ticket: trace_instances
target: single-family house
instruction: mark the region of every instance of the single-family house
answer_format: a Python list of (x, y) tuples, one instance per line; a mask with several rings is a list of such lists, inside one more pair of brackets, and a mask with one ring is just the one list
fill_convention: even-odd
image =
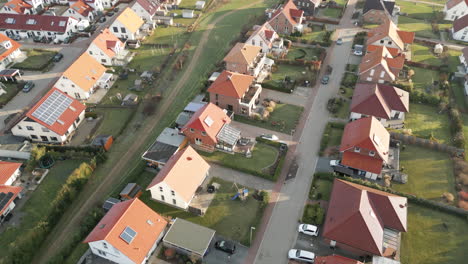
[[(272, 52), (273, 47), (273, 43), (277, 40), (280, 39), (279, 35), (277, 34), (268, 22), (267, 22), (262, 25), (255, 25), (253, 29), (254, 30), (246, 42), (246, 44), (250, 44), (251, 45), (260, 47), (263, 52), (267, 53)], [(282, 38), (281, 40), (281, 47), (277, 47), (280, 49), (284, 47), (282, 45), (283, 43)]]
[(396, 80), (398, 76), (404, 65), (405, 59), (404, 55), (398, 55), (394, 58), (385, 46), (376, 46), (375, 50), (366, 54), (363, 58), (359, 67), (359, 80), (364, 81), (378, 83), (392, 82)]
[(31, 5), (25, 1), (21, 0), (10, 0), (0, 9), (0, 13), (15, 14), (34, 14), (36, 13), (36, 9)]
[(227, 114), (227, 111), (220, 108), (212, 103), (208, 103), (194, 114), (187, 123), (181, 130), (187, 138), (191, 146), (197, 149), (209, 152), (213, 152), (217, 149), (230, 152), (233, 152), (238, 140), (240, 137), (240, 131), (231, 126), (230, 127), (231, 119)]
[(85, 100), (89, 98), (94, 91), (100, 87), (103, 88), (110, 88), (108, 87), (112, 74), (105, 73), (106, 68), (103, 66), (90, 55), (85, 52), (72, 64), (65, 70), (59, 80), (55, 83), (55, 87), (79, 100)]
[(150, 22), (148, 21), (152, 21), (154, 16), (159, 12), (164, 12), (163, 9), (165, 10), (165, 6), (164, 9), (162, 4), (158, 2), (150, 0), (136, 0), (131, 7), (132, 10), (140, 17), (144, 20)]
[(4, 221), (5, 221), (5, 219), (11, 212), (11, 211), (15, 208), (17, 200), (22, 198), (21, 192), (23, 189), (22, 187), (16, 186), (0, 185), (0, 223)]
[(175, 249), (178, 253), (182, 254), (199, 259), (201, 259), (205, 256), (208, 251), (213, 239), (215, 234), (215, 230), (210, 229), (206, 227), (196, 224), (180, 218), (176, 218), (174, 222), (170, 227), (163, 239), (163, 245), (166, 247)]
[(384, 165), (388, 163), (389, 159), (389, 151), (390, 137), (389, 133), (381, 123), (375, 117), (365, 117), (346, 124), (343, 134), (339, 151), (342, 153), (341, 165), (349, 168), (353, 170), (354, 174), (367, 177), (366, 178), (376, 179), (381, 172)]
[(39, 10), (40, 12), (44, 7), (44, 0), (24, 0), (33, 7), (34, 10), (35, 8), (36, 14)]
[(319, 5), (321, 4), (322, 0), (294, 0), (294, 4), (301, 10), (304, 11), (304, 15), (309, 16), (313, 16), (318, 9)]
[(266, 57), (266, 55), (259, 46), (254, 46), (249, 44), (243, 43), (237, 43), (230, 51), (223, 60), (226, 66), (226, 70), (233, 72), (237, 72), (242, 74), (251, 75), (257, 78), (262, 72), (266, 74), (271, 70), (271, 67), (274, 63), (274, 61)]
[[(109, 0), (66, 0), (70, 6), (74, 5), (77, 1), (83, 1), (88, 5), (92, 7), (94, 11), (103, 11), (105, 7), (106, 8), (110, 8), (112, 6), (109, 6)], [(104, 6), (104, 5), (103, 1), (107, 1), (107, 6)], [(113, 1), (115, 0), (111, 0)]]
[(320, 264), (364, 264), (364, 263), (357, 260), (352, 259), (339, 255), (338, 255), (332, 254), (334, 255), (324, 256), (316, 256), (315, 261), (315, 263)]
[(91, 56), (97, 61), (106, 66), (121, 66), (126, 64), (133, 58), (128, 50), (125, 49), (125, 44), (118, 38), (107, 28), (106, 28), (92, 41), (88, 48), (86, 52)]
[(406, 198), (357, 184), (338, 179), (335, 179), (327, 212), (323, 232), (323, 236), (332, 248), (338, 248), (360, 256), (370, 256), (375, 255), (393, 258), (398, 252), (401, 232), (407, 232), (407, 211), (408, 203)]
[(269, 22), (273, 29), (279, 34), (288, 35), (296, 31), (302, 32), (304, 26), (302, 25), (304, 17), (303, 18), (304, 11), (298, 9), (298, 7), (294, 4), (293, 0), (289, 0), (286, 4), (277, 8), (271, 15)]
[(445, 5), (443, 11), (445, 14), (444, 20), (446, 20), (453, 21), (462, 16), (463, 16), (468, 13), (468, 0), (448, 0)]
[(254, 83), (255, 77), (225, 70), (221, 74), (210, 86), (207, 91), (210, 93), (210, 102), (213, 103), (222, 108), (240, 115), (249, 116), (253, 114), (257, 104), (259, 103), (259, 100), (262, 89), (261, 85)]
[(72, 17), (62, 16), (38, 15), (8, 14), (0, 14), (0, 32), (10, 37), (17, 36), (24, 38), (46, 38), (57, 41), (62, 41), (71, 36), (72, 33), (76, 31), (75, 27), (78, 21)]
[(178, 129), (170, 128), (165, 128), (157, 138), (155, 142), (146, 150), (142, 156), (142, 159), (145, 160), (150, 167), (161, 168), (164, 166), (173, 155), (185, 147), (187, 142), (184, 135), (180, 133)]
[(410, 46), (413, 42), (415, 37), (415, 32), (401, 31), (392, 21), (388, 20), (379, 26), (372, 29), (368, 31), (367, 48), (367, 52), (372, 52), (376, 50), (379, 46), (385, 46), (392, 56), (397, 56), (398, 54), (402, 54), (407, 51)]
[(164, 235), (166, 227), (168, 223), (164, 218), (150, 208), (137, 198), (114, 204), (83, 242), (88, 244), (93, 254), (119, 264), (146, 264)]
[(192, 147), (188, 146), (184, 149), (179, 151), (170, 158), (164, 166), (157, 174), (147, 188), (151, 193), (151, 199), (185, 210), (187, 210), (198, 189), (202, 184), (208, 175), (210, 166)]
[(21, 174), (20, 168), (22, 164), (22, 163), (13, 162), (1, 161), (0, 162), (0, 185), (7, 185), (11, 186), (18, 178)]
[(0, 70), (2, 70), (6, 69), (9, 64), (10, 64), (21, 55), (21, 49), (20, 51), (21, 44), (4, 35), (5, 34), (0, 34)]
[(27, 112), (25, 117), (14, 126), (11, 130), (12, 134), (16, 136), (24, 137), (36, 142), (57, 143), (62, 144), (67, 142), (72, 136), (77, 128), (84, 119), (86, 106), (68, 95), (56, 88), (52, 88), (40, 101)]
[(205, 6), (206, 2), (204, 1), (196, 1), (195, 6), (196, 9), (198, 10), (202, 10)]
[(467, 34), (468, 32), (468, 14), (465, 15), (456, 19), (453, 23), (451, 30), (453, 39), (462, 41), (467, 42), (468, 42)]
[(369, 23), (375, 23), (379, 24), (389, 20), (396, 14), (395, 1), (393, 0), (366, 0), (363, 9), (362, 17), (364, 22)]
[(64, 14), (68, 16), (72, 17), (79, 21), (85, 20), (92, 21), (94, 20), (94, 9), (89, 5), (82, 0), (79, 0), (74, 3), (66, 10)]
[(194, 10), (189, 9), (186, 9), (182, 10), (182, 17), (185, 18), (194, 18), (195, 15)]
[(351, 112), (350, 117), (351, 120), (356, 120), (365, 117), (373, 116), (379, 120), (384, 127), (400, 128), (404, 125), (405, 113), (409, 112), (409, 94), (408, 92), (390, 85), (371, 83), (358, 83), (355, 87), (350, 109)]
[(113, 34), (117, 36), (118, 38), (126, 40), (135, 40), (139, 37), (140, 29), (144, 23), (143, 19), (129, 7), (127, 7), (114, 21), (109, 27)]

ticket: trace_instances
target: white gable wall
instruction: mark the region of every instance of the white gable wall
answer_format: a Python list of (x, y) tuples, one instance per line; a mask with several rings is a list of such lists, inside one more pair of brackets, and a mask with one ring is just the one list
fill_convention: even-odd
[(91, 43), (86, 52), (90, 55), (97, 61), (102, 64), (106, 66), (112, 66), (112, 58), (110, 57), (105, 53), (96, 45), (93, 43)]
[(112, 261), (119, 264), (137, 264), (134, 262), (129, 258), (105, 240), (100, 240), (102, 241), (96, 241), (88, 243), (89, 246), (93, 254)]
[[(190, 201), (185, 201), (182, 197), (178, 195), (176, 191), (174, 189), (174, 195), (172, 195), (172, 187), (168, 186), (164, 181), (150, 188), (151, 196), (154, 200), (171, 205), (172, 206), (180, 208), (185, 210), (188, 208), (189, 204)], [(162, 188), (162, 192), (161, 190), (160, 188)], [(174, 201), (175, 199), (175, 203), (174, 205)]]
[[(109, 29), (113, 34), (119, 38), (123, 39), (134, 40), (136, 39), (136, 36), (138, 32), (132, 32), (121, 23), (120, 21), (116, 20), (115, 20), (109, 28)], [(121, 29), (125, 28), (124, 29), (124, 30)]]
[(102, 0), (102, 4), (104, 8), (111, 8), (116, 5), (116, 2), (117, 4), (118, 0)]
[(261, 47), (263, 52), (267, 52), (266, 53), (270, 52), (271, 47), (267, 45), (269, 44), (259, 35), (261, 34), (256, 34), (252, 36), (246, 41), (246, 44), (248, 44)]
[(152, 21), (153, 17), (150, 13), (149, 13), (137, 2), (135, 2), (131, 8), (138, 16), (144, 20), (148, 21)]
[(72, 17), (79, 21), (84, 20), (86, 20), (93, 21), (94, 17), (93, 12), (89, 12), (87, 17), (82, 15), (74, 10), (73, 8), (69, 8), (64, 14), (66, 16)]
[(452, 29), (452, 35), (453, 39), (462, 41), (467, 42), (468, 42), (468, 27), (464, 27), (466, 28), (460, 30), (457, 32), (453, 32), (453, 26)]
[(21, 175), (21, 172), (19, 168), (18, 168), (5, 183), (4, 185), (6, 185), (11, 186), (16, 179)]
[(86, 91), (82, 89), (71, 80), (66, 77), (62, 75), (59, 79), (55, 84), (55, 87), (60, 90), (74, 98), (78, 99), (79, 100), (85, 100), (89, 98), (92, 92), (93, 91)]
[(464, 1), (462, 1), (457, 5), (448, 10), (447, 11), (447, 6), (444, 7), (445, 17), (444, 19), (446, 20), (453, 21), (467, 13), (468, 9), (468, 8)]

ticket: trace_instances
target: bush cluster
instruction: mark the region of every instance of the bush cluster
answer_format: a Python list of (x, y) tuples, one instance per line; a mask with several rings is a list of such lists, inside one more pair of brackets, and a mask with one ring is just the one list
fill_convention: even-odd
[(325, 211), (319, 204), (315, 204), (311, 205), (309, 204), (305, 206), (304, 213), (303, 212), (302, 222), (308, 224), (319, 225), (323, 224), (325, 216)]
[(458, 109), (454, 108), (449, 108), (449, 112), (448, 110), (450, 121), (450, 126), (453, 137), (454, 145), (459, 148), (464, 148), (465, 146), (465, 139), (463, 131), (463, 121), (459, 112)]
[(327, 109), (328, 109), (330, 113), (334, 114), (338, 113), (338, 112), (343, 105), (344, 103), (344, 99), (342, 98), (330, 98), (328, 101), (327, 105)]
[(326, 126), (321, 140), (320, 147), (319, 155), (322, 156), (327, 146), (328, 146), (330, 134), (331, 133), (333, 128), (340, 129), (344, 129), (345, 125), (346, 124), (335, 122), (328, 122)]

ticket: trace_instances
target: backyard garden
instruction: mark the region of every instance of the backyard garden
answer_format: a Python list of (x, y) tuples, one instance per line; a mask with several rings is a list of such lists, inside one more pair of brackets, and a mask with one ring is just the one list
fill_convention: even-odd
[(19, 85), (18, 84), (10, 83), (3, 83), (2, 88), (4, 89), (6, 93), (1, 95), (0, 96), (0, 108), (1, 108), (8, 103), (11, 99), (15, 97), (20, 90), (21, 90)]
[(406, 114), (405, 121), (405, 128), (411, 129), (412, 135), (422, 138), (435, 140), (440, 143), (451, 144), (450, 122), (448, 116), (445, 112), (443, 113), (439, 113), (438, 109), (432, 106), (421, 104), (413, 103), (410, 107), (410, 112)]
[(24, 49), (21, 51), (26, 52), (26, 57), (27, 57), (24, 61), (14, 64), (13, 68), (17, 69), (35, 71), (42, 71), (46, 69), (52, 62), (53, 57), (57, 54), (57, 52), (43, 49)]

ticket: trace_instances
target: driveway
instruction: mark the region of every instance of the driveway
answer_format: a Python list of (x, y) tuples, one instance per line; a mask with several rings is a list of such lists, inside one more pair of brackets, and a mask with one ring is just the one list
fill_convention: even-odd
[(210, 247), (209, 252), (203, 259), (203, 263), (210, 264), (220, 264), (224, 263), (235, 264), (240, 264), (244, 263), (244, 261), (248, 253), (248, 248), (236, 242), (236, 252), (231, 255), (222, 251), (218, 250), (214, 248), (214, 243), (219, 240), (224, 239), (216, 234)]
[[(359, 259), (358, 256), (353, 255), (346, 251), (338, 248), (331, 249), (329, 244), (324, 241), (323, 237), (319, 236), (320, 237), (313, 237), (298, 233), (298, 238), (293, 248), (314, 252), (317, 256), (324, 256), (331, 255), (335, 254), (354, 259)], [(321, 227), (319, 227), (319, 232), (321, 231)]]
[(241, 185), (259, 190), (263, 190), (270, 191), (273, 189), (274, 182), (269, 181), (265, 179), (248, 174), (235, 170), (221, 166), (216, 164), (210, 163), (211, 167), (209, 172), (211, 177), (217, 177), (227, 181), (234, 182)]
[(273, 134), (277, 136), (278, 136), (279, 140), (283, 141), (289, 144), (292, 140), (292, 136), (290, 135), (274, 131), (243, 123), (235, 121), (232, 121), (230, 124), (231, 126), (240, 130), (243, 137), (255, 138), (263, 134)]
[[(267, 89), (262, 89), (262, 99), (266, 98), (271, 99), (275, 101), (279, 101), (282, 103), (290, 104), (294, 105), (303, 106), (306, 104), (307, 98), (310, 94), (312, 88), (310, 88), (304, 87), (306, 88), (301, 88), (301, 91), (297, 93), (293, 92), (292, 94), (285, 93), (273, 90)], [(297, 90), (298, 88), (294, 89)], [(306, 96), (303, 95), (306, 94)]]

